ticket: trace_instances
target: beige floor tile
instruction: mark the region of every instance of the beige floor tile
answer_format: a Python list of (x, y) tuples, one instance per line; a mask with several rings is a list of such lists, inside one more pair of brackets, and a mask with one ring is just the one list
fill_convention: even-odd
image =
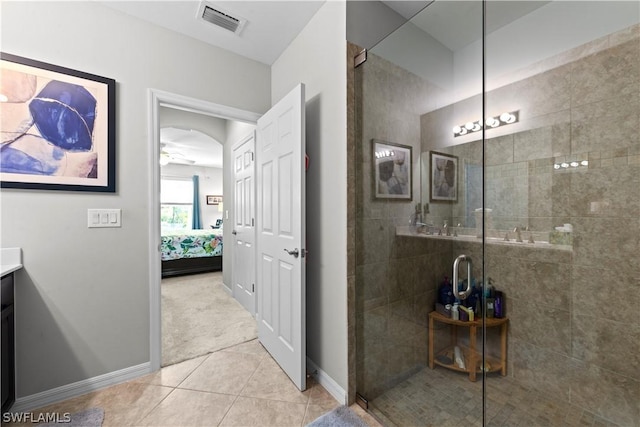
[(229, 347), (221, 351), (230, 352), (235, 352), (251, 354), (256, 354), (264, 356), (268, 354), (266, 350), (261, 344), (258, 339), (254, 339), (246, 342)]
[(136, 425), (173, 390), (168, 387), (159, 386), (148, 384), (130, 382), (111, 387), (97, 393), (94, 401), (96, 405), (103, 408), (105, 412), (103, 427), (114, 426), (119, 427)]
[(212, 354), (184, 381), (179, 386), (178, 388), (229, 394), (239, 394), (258, 367), (262, 358), (260, 355), (229, 352), (220, 351)]
[(201, 365), (208, 356), (208, 355), (207, 355), (165, 367), (154, 373), (147, 375), (135, 380), (137, 382), (166, 386), (171, 387), (176, 387), (190, 375), (195, 369)]
[(217, 426), (231, 407), (236, 398), (235, 396), (222, 394), (178, 389), (176, 389), (165, 399), (147, 416), (142, 421), (139, 425), (146, 426)]
[(302, 425), (305, 426), (318, 418), (328, 412), (328, 410), (319, 405), (309, 404), (307, 407), (304, 419)]
[(320, 407), (328, 411), (333, 409), (339, 406), (340, 404), (325, 388), (318, 384), (314, 384), (310, 389), (309, 396), (309, 405), (315, 405)]
[(294, 384), (270, 356), (262, 359), (256, 375), (253, 375), (241, 393), (241, 396), (284, 401), (298, 403), (307, 403), (309, 398), (310, 390), (301, 393)]
[(252, 426), (269, 427), (282, 427), (293, 426), (300, 427), (303, 421), (307, 404), (297, 403), (241, 397), (238, 398), (220, 424), (220, 426), (239, 426), (248, 427)]

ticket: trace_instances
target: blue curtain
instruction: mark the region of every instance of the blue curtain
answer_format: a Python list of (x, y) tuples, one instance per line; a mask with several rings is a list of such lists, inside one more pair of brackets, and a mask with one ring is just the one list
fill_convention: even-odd
[(193, 175), (193, 206), (192, 225), (192, 229), (202, 229), (201, 222), (200, 208), (199, 191), (199, 179), (198, 175)]

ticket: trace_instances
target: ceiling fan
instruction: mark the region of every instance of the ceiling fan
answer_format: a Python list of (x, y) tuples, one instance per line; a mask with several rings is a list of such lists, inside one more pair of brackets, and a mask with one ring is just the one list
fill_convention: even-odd
[(160, 163), (162, 166), (166, 165), (170, 163), (178, 164), (191, 165), (195, 164), (195, 161), (188, 158), (176, 148), (171, 146), (172, 143), (161, 143), (160, 159)]

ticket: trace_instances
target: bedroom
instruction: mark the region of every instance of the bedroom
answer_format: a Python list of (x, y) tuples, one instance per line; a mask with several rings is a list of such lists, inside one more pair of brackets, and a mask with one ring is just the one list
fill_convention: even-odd
[[(250, 314), (242, 309), (222, 284), (224, 212), (223, 171), (224, 144), (232, 137), (229, 126), (238, 127), (238, 123), (208, 115), (167, 107), (160, 108), (160, 149), (161, 201), (160, 218), (161, 232), (163, 345), (162, 366), (207, 353), (222, 343), (242, 341), (255, 336), (255, 323)], [(223, 326), (235, 318), (234, 329)], [(230, 264), (226, 263), (225, 275), (231, 275)], [(254, 126), (242, 125), (246, 132), (251, 132)], [(220, 311), (226, 312), (226, 318), (220, 318)], [(217, 325), (214, 329), (203, 325)]]
[(227, 120), (170, 108), (163, 107), (160, 112), (161, 134), (161, 224), (162, 246), (162, 277), (222, 270), (223, 190), (223, 143), (226, 139), (226, 128)]

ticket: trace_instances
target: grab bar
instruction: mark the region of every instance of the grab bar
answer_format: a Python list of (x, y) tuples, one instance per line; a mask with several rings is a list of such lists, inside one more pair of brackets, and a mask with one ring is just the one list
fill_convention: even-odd
[[(459, 255), (455, 260), (453, 264), (453, 280), (452, 287), (454, 297), (463, 300), (467, 298), (471, 293), (472, 291), (472, 281), (471, 277), (472, 267), (472, 263), (471, 258), (465, 255)], [(467, 282), (466, 289), (461, 292), (458, 289), (458, 273), (459, 263), (466, 260), (467, 264)]]

